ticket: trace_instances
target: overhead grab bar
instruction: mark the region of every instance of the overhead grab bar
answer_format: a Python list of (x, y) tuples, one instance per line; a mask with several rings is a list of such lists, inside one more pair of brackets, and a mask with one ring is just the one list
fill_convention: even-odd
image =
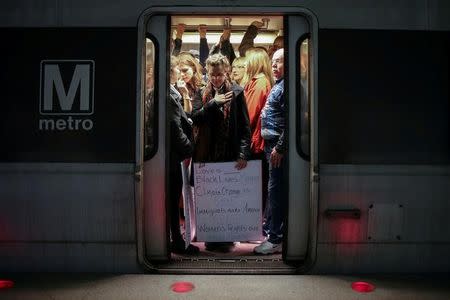
[[(223, 20), (223, 25), (207, 25), (207, 30), (210, 32), (219, 31), (219, 32), (226, 28), (232, 29), (230, 30), (232, 31), (246, 31), (248, 27), (251, 24), (245, 25), (233, 25), (231, 24), (232, 18), (230, 17), (224, 17)], [(259, 28), (259, 31), (279, 31), (275, 29), (273, 30), (269, 30), (268, 27), (270, 19), (268, 18), (262, 18), (261, 20), (263, 23), (262, 27)], [(191, 25), (187, 25), (186, 23), (185, 28), (185, 32), (197, 32), (198, 30), (198, 26), (202, 24)], [(177, 28), (177, 24), (174, 24), (171, 27), (172, 30)]]

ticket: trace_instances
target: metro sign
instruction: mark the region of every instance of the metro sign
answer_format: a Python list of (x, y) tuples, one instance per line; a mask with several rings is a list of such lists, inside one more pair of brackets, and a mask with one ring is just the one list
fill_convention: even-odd
[[(41, 115), (90, 115), (94, 113), (94, 61), (90, 60), (43, 60), (41, 63), (41, 81), (40, 112)], [(62, 69), (63, 74), (67, 76), (62, 77)], [(73, 73), (69, 71), (67, 70), (73, 70)]]
[(39, 120), (39, 130), (56, 130), (60, 131), (65, 130), (91, 130), (94, 124), (93, 120), (79, 117), (93, 115), (94, 111), (94, 87), (95, 63), (91, 60), (42, 60), (40, 74), (40, 100), (39, 107), (40, 115), (45, 116), (59, 116), (64, 118), (57, 119), (51, 118)]

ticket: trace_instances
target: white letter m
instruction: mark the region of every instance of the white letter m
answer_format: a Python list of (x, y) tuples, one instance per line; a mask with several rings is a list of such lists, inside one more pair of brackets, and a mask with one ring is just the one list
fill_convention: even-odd
[[(90, 84), (90, 64), (77, 64), (74, 71), (67, 94), (66, 92), (60, 70), (59, 65), (55, 64), (44, 64), (44, 85), (42, 86), (43, 90), (43, 108), (41, 105), (41, 113), (48, 114), (88, 114), (92, 113), (92, 108), (90, 101), (90, 93), (91, 89)], [(73, 110), (73, 106), (76, 94), (78, 89), (80, 89), (80, 107)], [(53, 92), (53, 85), (55, 88), (58, 100), (59, 100), (60, 108), (54, 107), (53, 102), (54, 97)]]

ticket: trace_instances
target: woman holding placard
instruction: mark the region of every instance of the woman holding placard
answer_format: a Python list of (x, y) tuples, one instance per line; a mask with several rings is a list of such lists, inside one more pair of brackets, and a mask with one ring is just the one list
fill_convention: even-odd
[[(236, 161), (236, 169), (240, 170), (246, 167), (250, 154), (250, 129), (248, 113), (243, 90), (240, 86), (231, 82), (229, 75), (230, 65), (227, 58), (220, 54), (214, 54), (207, 59), (206, 64), (208, 79), (207, 85), (203, 91), (201, 101), (193, 102), (193, 111), (191, 115), (195, 125), (198, 125), (199, 131), (195, 142), (194, 161), (199, 162), (209, 162)], [(205, 243), (208, 250), (225, 250), (231, 243)]]

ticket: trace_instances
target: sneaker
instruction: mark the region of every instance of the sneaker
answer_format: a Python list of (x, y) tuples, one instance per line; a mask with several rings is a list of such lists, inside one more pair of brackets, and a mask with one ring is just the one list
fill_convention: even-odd
[(258, 254), (269, 254), (280, 253), (282, 250), (282, 243), (276, 244), (274, 244), (268, 241), (266, 241), (254, 248), (254, 252)]

